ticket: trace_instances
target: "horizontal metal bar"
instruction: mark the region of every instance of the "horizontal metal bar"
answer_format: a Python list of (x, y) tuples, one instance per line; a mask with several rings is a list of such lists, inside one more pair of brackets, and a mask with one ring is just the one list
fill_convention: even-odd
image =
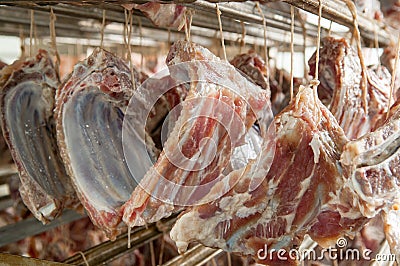
[[(366, 41), (370, 43), (374, 43), (375, 36), (374, 35), (374, 29), (376, 29), (379, 41), (381, 45), (389, 45), (391, 40), (395, 34), (390, 34), (390, 32), (394, 30), (380, 22), (374, 21), (370, 19), (365, 17), (364, 15), (358, 14), (358, 22), (361, 35), (364, 39)], [(344, 3), (343, 1), (333, 0), (323, 1), (322, 13), (322, 17), (326, 18), (340, 24), (348, 27), (353, 28), (353, 18), (350, 11)], [(282, 0), (285, 2), (299, 8), (309, 12), (317, 15), (319, 10), (319, 0)]]
[(204, 245), (196, 245), (196, 246), (190, 249), (186, 252), (185, 253), (174, 258), (168, 262), (162, 265), (163, 266), (199, 266), (204, 264), (223, 252), (221, 249), (215, 249), (203, 246)]
[(1, 254), (0, 252), (0, 265), (4, 265), (15, 266), (20, 265), (41, 266), (62, 266), (67, 265), (67, 264), (37, 259), (20, 256), (8, 254)]
[(13, 200), (10, 196), (11, 195), (6, 195), (8, 196), (4, 196), (0, 197), (0, 211), (1, 211), (12, 206), (13, 206), (14, 201)]
[(84, 217), (83, 215), (71, 210), (66, 210), (62, 215), (55, 220), (45, 225), (44, 225), (39, 221), (32, 217), (6, 226), (0, 227), (0, 247), (8, 244), (16, 242), (30, 236), (33, 236), (38, 234), (49, 230), (58, 226), (80, 219)]
[[(121, 234), (115, 241), (106, 241), (88, 250), (83, 252), (85, 258), (88, 264), (92, 266), (99, 265), (103, 265), (125, 254), (154, 240), (162, 235), (163, 231), (159, 229), (161, 226), (164, 231), (170, 229), (176, 220), (177, 215), (164, 219), (157, 223), (152, 224), (147, 227), (139, 227), (132, 230), (130, 238), (130, 248), (127, 247), (128, 241), (128, 233)], [(86, 263), (82, 255), (82, 254), (77, 254), (64, 261), (64, 263), (86, 266)]]
[(18, 173), (17, 168), (14, 164), (10, 164), (6, 165), (1, 165), (0, 168), (0, 176), (7, 176), (11, 175), (16, 174)]

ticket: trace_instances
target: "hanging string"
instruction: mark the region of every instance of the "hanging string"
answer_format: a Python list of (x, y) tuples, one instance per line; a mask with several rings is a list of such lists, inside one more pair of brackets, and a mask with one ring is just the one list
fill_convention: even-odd
[(187, 17), (187, 13), (186, 12), (183, 14), (185, 23), (184, 24), (185, 35), (185, 39), (186, 41), (190, 41), (189, 38), (188, 23)]
[(33, 31), (34, 35), (33, 33), (34, 37), (34, 51), (38, 51), (38, 46), (39, 44), (37, 36), (37, 28), (35, 23), (32, 24), (34, 24)]
[(331, 33), (333, 21), (331, 20), (329, 25), (328, 36), (331, 36)]
[[(139, 17), (137, 17), (137, 19), (139, 27), (139, 45), (142, 49), (142, 42), (143, 36), (142, 27), (141, 18)], [(142, 71), (143, 69), (144, 59), (143, 52), (141, 52), (141, 56), (140, 67)]]
[(189, 39), (190, 41), (191, 33), (191, 28), (192, 24), (193, 14), (192, 10), (188, 9), (190, 10), (185, 11), (188, 13), (189, 17), (188, 29)]
[(128, 239), (127, 248), (130, 249), (131, 247), (131, 228), (128, 224), (128, 230), (127, 235), (128, 233)]
[(106, 14), (106, 10), (103, 10), (102, 19), (101, 31), (101, 35), (100, 48), (103, 49), (104, 47), (104, 34), (105, 28)]
[(245, 46), (246, 29), (245, 25), (243, 21), (240, 21), (242, 30), (240, 41), (239, 54), (243, 53), (242, 52), (242, 50)]
[(129, 61), (127, 52), (128, 48), (127, 38), (128, 24), (128, 13), (127, 9), (124, 9), (124, 13), (125, 19), (123, 30), (123, 35), (124, 45), (126, 49), (126, 51), (123, 51), (123, 58), (124, 58), (128, 61)]
[(132, 58), (131, 41), (133, 25), (133, 16), (132, 11), (129, 11), (128, 19), (129, 23), (127, 38), (128, 38), (127, 42), (128, 46), (129, 60), (130, 69), (131, 73), (132, 83), (133, 89), (136, 90), (136, 84), (135, 80), (133, 63)]
[(158, 265), (162, 265), (163, 263), (163, 258), (165, 246), (165, 242), (164, 235), (166, 233), (164, 233), (161, 240), (160, 251), (159, 256)]
[(150, 247), (151, 263), (152, 266), (156, 266), (155, 257), (155, 253), (153, 241), (150, 241), (149, 245)]
[(291, 55), (291, 62), (290, 81), (290, 98), (292, 101), (293, 97), (293, 93), (294, 95), (293, 88), (294, 84), (293, 83), (294, 57), (294, 17), (295, 19), (294, 12), (294, 6), (291, 6), (291, 41), (290, 45)]
[(89, 264), (84, 253), (81, 251), (76, 252), (79, 253), (82, 257), (86, 266), (89, 266)]
[(232, 261), (231, 254), (228, 252), (226, 252), (227, 258), (228, 266), (232, 266)]
[(223, 32), (222, 28), (221, 15), (221, 11), (220, 11), (218, 3), (216, 3), (216, 11), (219, 24), (219, 28), (221, 40), (222, 50), (223, 48), (223, 53), (225, 61), (227, 61), (226, 49), (225, 46)]
[(56, 40), (56, 35), (55, 26), (56, 16), (53, 11), (53, 9), (51, 6), (50, 11), (50, 28), (51, 42), (52, 52), (56, 59), (55, 64), (55, 70), (59, 78), (60, 57), (60, 56), (57, 49)]
[(319, 67), (320, 49), (321, 29), (322, 8), (323, 4), (322, 5), (322, 0), (319, 0), (318, 24), (317, 36), (316, 61), (316, 65), (315, 70), (314, 79), (310, 81), (310, 85), (311, 84), (313, 88), (314, 96), (315, 111), (318, 115), (318, 120), (320, 120), (320, 112), (317, 112), (319, 110), (318, 107), (318, 85), (320, 84), (319, 77)]
[(184, 15), (185, 25), (184, 23), (185, 31), (185, 35), (186, 41), (190, 41), (191, 28), (193, 15), (192, 11), (188, 9), (188, 10), (185, 11)]
[(389, 99), (387, 112), (386, 113), (386, 119), (388, 119), (391, 105), (391, 100), (393, 96), (393, 93), (395, 82), (396, 77), (399, 58), (400, 46), (400, 35), (399, 33), (398, 38), (396, 52), (395, 61), (392, 72), (391, 83)]
[(263, 28), (264, 46), (264, 53), (266, 68), (266, 80), (267, 90), (270, 90), (269, 77), (269, 71), (270, 73), (269, 66), (268, 54), (267, 43), (267, 29), (266, 20), (263, 12), (260, 6), (259, 2), (256, 2), (256, 6), (262, 18)]
[(353, 19), (354, 27), (353, 34), (355, 38), (356, 41), (358, 54), (360, 61), (362, 71), (361, 72), (361, 81), (360, 85), (362, 92), (362, 97), (364, 108), (365, 113), (368, 114), (368, 106), (367, 93), (368, 95), (367, 86), (367, 82), (368, 78), (367, 76), (367, 72), (362, 51), (360, 34), (358, 26), (357, 12), (356, 8), (354, 4), (351, 0), (344, 0), (347, 5), (352, 15)]
[(23, 25), (19, 25), (19, 30), (20, 44), (20, 48), (21, 52), (20, 59), (24, 59), (26, 55), (25, 54), (25, 38), (22, 26)]
[(30, 40), (29, 53), (29, 57), (32, 57), (33, 53), (33, 39), (34, 23), (34, 10), (30, 10)]

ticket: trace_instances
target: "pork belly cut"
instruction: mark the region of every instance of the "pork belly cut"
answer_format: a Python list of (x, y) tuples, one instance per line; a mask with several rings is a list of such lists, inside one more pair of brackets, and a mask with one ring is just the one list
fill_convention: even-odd
[[(367, 93), (368, 111), (366, 114), (362, 96), (361, 79), (361, 68), (360, 61), (354, 49), (350, 47), (346, 40), (342, 38), (327, 37), (323, 39), (323, 44), (320, 51), (319, 72), (319, 79), (321, 83), (318, 88), (319, 96), (322, 102), (328, 107), (339, 123), (348, 138), (353, 139), (359, 138), (372, 130), (385, 112), (387, 110), (390, 92), (390, 75), (385, 67), (372, 66), (367, 69), (368, 82), (367, 87)], [(309, 61), (310, 70), (310, 74), (314, 76), (316, 54), (314, 54)]]
[[(230, 159), (235, 148), (243, 145), (246, 140), (245, 135), (257, 119), (261, 123), (271, 118), (268, 93), (239, 74), (235, 68), (226, 62), (220, 60), (209, 51), (201, 46), (186, 41), (178, 41), (172, 46), (167, 58), (171, 78), (178, 82), (188, 83), (190, 88), (188, 95), (181, 106), (180, 115), (163, 147), (163, 151), (157, 161), (141, 179), (139, 185), (132, 194), (130, 199), (124, 206), (124, 222), (129, 226), (135, 226), (156, 221), (173, 213), (189, 205), (197, 204), (215, 183), (224, 177), (224, 171), (230, 164)], [(260, 126), (261, 135), (265, 133), (266, 127)], [(134, 124), (137, 119), (127, 119)], [(225, 193), (226, 189), (221, 189), (220, 193)], [(126, 128), (138, 128), (135, 126), (130, 126)]]
[(4, 68), (1, 73), (1, 82), (2, 86), (0, 103), (2, 116), (1, 125), (5, 139), (11, 151), (12, 156), (18, 168), (21, 184), (19, 189), (23, 201), (36, 218), (44, 223), (51, 221), (59, 215), (64, 208), (73, 208), (78, 204), (73, 187), (61, 160), (56, 140), (55, 122), (53, 116), (54, 100), (55, 92), (60, 83), (49, 54), (43, 50), (39, 50), (37, 55), (24, 61), (17, 61), (13, 64)]
[[(339, 161), (342, 150), (347, 141), (343, 131), (327, 108), (319, 101), (315, 103), (312, 89), (300, 86), (298, 94), (284, 110), (274, 118), (275, 135), (268, 135), (276, 141), (264, 139), (262, 149), (258, 156), (259, 164), (255, 159), (246, 166), (244, 172), (233, 171), (227, 177), (240, 180), (228, 193), (213, 202), (191, 208), (182, 214), (171, 231), (171, 237), (176, 243), (180, 251), (184, 251), (190, 241), (198, 241), (207, 246), (221, 248), (227, 251), (251, 256), (259, 262), (271, 265), (287, 265), (297, 263), (289, 257), (289, 250), (300, 245), (306, 232), (323, 247), (334, 245), (336, 240), (343, 235), (351, 235), (365, 223), (364, 219), (359, 215), (351, 219), (342, 216), (337, 209), (339, 191), (346, 181), (342, 174)], [(288, 251), (283, 255), (287, 260), (279, 260), (276, 253), (267, 253), (273, 249), (277, 250), (282, 248)], [(271, 168), (262, 167), (270, 157), (271, 150), (274, 154)], [(253, 180), (262, 177), (263, 182), (257, 187), (252, 187)], [(210, 194), (219, 189), (223, 184), (216, 184)], [(275, 142), (275, 152), (272, 151)]]
[[(121, 205), (128, 199), (136, 184), (132, 175), (125, 162), (122, 145), (122, 126), (127, 104), (133, 93), (133, 87), (130, 69), (123, 61), (112, 54), (97, 47), (89, 57), (75, 66), (73, 71), (58, 91), (56, 101), (56, 108), (57, 136), (63, 160), (72, 179), (79, 198), (86, 210), (93, 223), (104, 231), (108, 237), (113, 238), (122, 230), (123, 226), (120, 222), (122, 217)], [(155, 156), (155, 149), (148, 137), (149, 152)], [(134, 70), (135, 80), (140, 76)]]

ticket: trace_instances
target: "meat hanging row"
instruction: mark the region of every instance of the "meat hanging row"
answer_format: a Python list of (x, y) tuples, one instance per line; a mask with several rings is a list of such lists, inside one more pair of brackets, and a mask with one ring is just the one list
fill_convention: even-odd
[[(0, 71), (2, 130), (20, 172), (21, 185), (20, 190), (24, 203), (40, 221), (47, 222), (58, 216), (64, 208), (79, 208), (79, 202), (86, 210), (92, 222), (112, 239), (126, 228), (155, 222), (176, 212), (184, 210), (170, 234), (181, 252), (193, 241), (251, 257), (262, 263), (273, 265), (282, 263), (277, 257), (260, 258), (257, 252), (262, 248), (291, 250), (298, 247), (306, 234), (323, 247), (333, 246), (337, 239), (344, 236), (353, 237), (372, 217), (383, 216), (386, 236), (394, 254), (399, 250), (398, 226), (400, 193), (399, 155), (400, 121), (399, 100), (391, 107), (388, 120), (385, 112), (388, 108), (390, 75), (385, 67), (369, 67), (367, 89), (368, 109), (364, 108), (361, 97), (361, 67), (358, 57), (345, 40), (327, 37), (321, 46), (319, 99), (314, 99), (312, 88), (300, 85), (292, 101), (287, 88), (279, 88), (274, 77), (266, 81), (266, 68), (261, 58), (254, 53), (239, 55), (228, 64), (203, 47), (187, 41), (178, 41), (171, 48), (166, 60), (170, 75), (148, 77), (136, 70), (131, 71), (123, 61), (107, 51), (98, 48), (86, 59), (75, 66), (73, 71), (61, 85), (48, 54), (42, 50), (33, 58), (16, 62)], [(167, 121), (167, 133), (160, 132), (160, 125)], [(312, 73), (316, 63), (314, 55), (309, 62)], [(293, 265), (298, 262), (287, 256)]]

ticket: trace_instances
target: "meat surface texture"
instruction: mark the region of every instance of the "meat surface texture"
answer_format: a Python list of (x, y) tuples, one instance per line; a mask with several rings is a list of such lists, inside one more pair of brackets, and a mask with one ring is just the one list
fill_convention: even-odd
[[(251, 50), (249, 52), (237, 55), (230, 61), (231, 64), (241, 71), (252, 81), (267, 91), (271, 94), (271, 102), (273, 114), (277, 114), (285, 107), (286, 107), (290, 100), (290, 75), (285, 70), (275, 69), (268, 70), (264, 60), (258, 54)], [(298, 78), (294, 78), (294, 87), (295, 93), (303, 81)], [(269, 84), (267, 78), (267, 72), (270, 71), (269, 80)]]
[[(262, 150), (258, 155), (259, 163), (255, 163), (257, 159), (247, 165), (236, 186), (221, 198), (207, 204), (191, 208), (182, 214), (171, 231), (171, 237), (176, 243), (180, 251), (185, 250), (190, 241), (199, 241), (205, 245), (244, 255), (251, 255), (256, 261), (270, 265), (287, 265), (296, 263), (289, 255), (289, 249), (298, 247), (307, 233), (323, 247), (334, 245), (337, 239), (344, 235), (353, 235), (365, 222), (359, 213), (350, 218), (344, 217), (337, 209), (339, 192), (346, 181), (341, 172), (339, 161), (342, 150), (347, 141), (343, 131), (327, 108), (320, 101), (315, 102), (311, 88), (301, 86), (297, 95), (283, 111), (274, 118), (275, 135), (269, 135), (276, 140), (270, 143), (264, 139)], [(271, 168), (262, 167), (272, 151), (271, 143), (276, 143)], [(273, 249), (285, 249), (284, 260), (278, 259), (276, 252), (269, 253)], [(250, 185), (254, 179), (262, 177), (262, 184), (255, 188)], [(232, 172), (230, 177), (237, 173)]]
[[(380, 60), (383, 66), (384, 66), (388, 69), (389, 73), (393, 74), (394, 70), (396, 51), (396, 49), (395, 45), (391, 45), (387, 47), (386, 47), (383, 52), (380, 58)], [(400, 98), (400, 69), (398, 66), (396, 73), (394, 73), (395, 75), (395, 81), (393, 95), (394, 96), (396, 100)]]
[(59, 85), (59, 80), (48, 53), (40, 49), (36, 56), (25, 61), (17, 61), (13, 64), (4, 68), (1, 73), (2, 88), (1, 93), (1, 108), (2, 118), (1, 123), (3, 134), (10, 148), (14, 161), (18, 168), (21, 182), (20, 193), (25, 204), (37, 219), (45, 223), (52, 220), (60, 214), (65, 207), (74, 207), (78, 204), (76, 198), (74, 190), (61, 160), (56, 140), (55, 122), (53, 118), (54, 98), (56, 90)]
[(240, 54), (235, 56), (230, 62), (230, 63), (245, 74), (255, 83), (264, 89), (268, 89), (268, 80), (266, 79), (267, 73), (267, 68), (263, 59), (258, 54), (253, 51), (249, 51), (248, 53)]
[(131, 11), (132, 8), (140, 10), (153, 24), (159, 27), (163, 27), (176, 29), (180, 30), (183, 26), (185, 22), (185, 15), (186, 9), (184, 6), (175, 4), (166, 4), (155, 2), (149, 2), (142, 4), (124, 4), (123, 6)]
[(399, 233), (398, 222), (394, 221), (399, 218), (400, 181), (400, 119), (400, 103), (398, 100), (390, 110), (389, 119), (380, 127), (359, 139), (347, 143), (342, 154), (341, 163), (344, 169), (344, 173), (348, 179), (343, 189), (344, 194), (351, 194), (354, 196), (348, 201), (353, 208), (358, 208), (364, 217), (373, 217), (379, 214), (382, 214), (386, 230), (386, 235), (393, 252), (399, 254), (399, 240), (395, 236)]
[[(385, 67), (370, 67), (367, 71), (368, 80), (367, 89), (367, 103), (368, 101), (367, 113), (363, 101), (361, 83), (361, 68), (360, 61), (354, 49), (350, 47), (346, 40), (342, 38), (338, 39), (331, 37), (327, 37), (323, 39), (323, 44), (320, 51), (319, 72), (319, 78), (321, 83), (318, 88), (319, 96), (322, 102), (328, 107), (339, 123), (348, 138), (353, 139), (359, 138), (372, 130), (385, 113), (388, 107), (390, 91), (390, 75)], [(310, 69), (310, 74), (315, 74), (315, 62), (316, 54), (314, 54), (309, 61)]]
[[(156, 221), (171, 214), (185, 206), (198, 204), (203, 197), (218, 180), (224, 179), (224, 171), (230, 164), (230, 158), (234, 149), (244, 144), (246, 134), (258, 118), (260, 123), (271, 118), (272, 114), (265, 111), (270, 109), (268, 93), (241, 76), (235, 68), (226, 62), (220, 60), (205, 48), (189, 42), (179, 41), (172, 46), (167, 58), (167, 62), (171, 76), (176, 82), (190, 83), (190, 89), (188, 95), (183, 103), (179, 118), (164, 145), (162, 153), (155, 164), (144, 176), (124, 207), (124, 222), (129, 226), (135, 226)], [(265, 126), (261, 126), (260, 132), (265, 134)], [(221, 188), (220, 193), (226, 192), (228, 188)]]
[(372, 217), (379, 213), (380, 211), (391, 207), (390, 205), (399, 197), (400, 181), (399, 166), (400, 156), (400, 152), (398, 148), (400, 144), (400, 103), (399, 101), (391, 108), (390, 117), (383, 125), (372, 132), (356, 140), (349, 142), (344, 148), (341, 160), (344, 170), (344, 174), (348, 176), (348, 181), (345, 188), (352, 190), (354, 195), (358, 195), (357, 204), (365, 217)]
[[(127, 104), (133, 93), (132, 79), (130, 69), (123, 61), (107, 51), (98, 48), (85, 60), (75, 65), (73, 72), (65, 81), (58, 92), (55, 112), (57, 125), (57, 136), (63, 160), (70, 175), (80, 200), (94, 224), (104, 230), (108, 237), (113, 238), (124, 228), (121, 223), (122, 213), (120, 207), (128, 199), (136, 184), (125, 162), (122, 145), (122, 126)], [(135, 78), (139, 77), (138, 73), (134, 71)]]

